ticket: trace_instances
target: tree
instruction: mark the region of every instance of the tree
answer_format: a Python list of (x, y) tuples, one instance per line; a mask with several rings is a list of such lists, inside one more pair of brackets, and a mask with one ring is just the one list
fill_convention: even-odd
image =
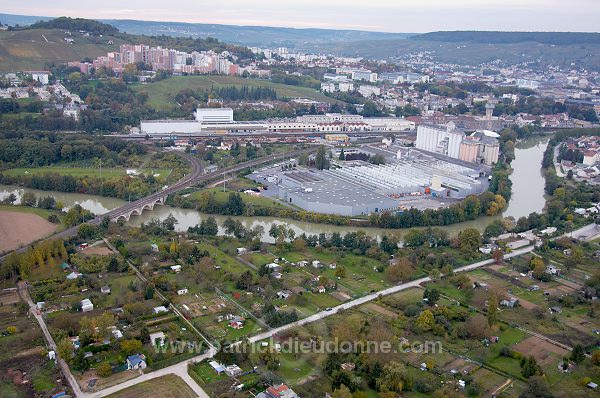
[(570, 358), (574, 363), (578, 364), (582, 362), (585, 358), (585, 354), (583, 346), (580, 344), (578, 344), (573, 347)]
[(329, 169), (329, 163), (326, 157), (326, 150), (324, 145), (320, 145), (317, 150), (316, 156), (315, 159), (315, 166), (318, 170)]
[(95, 238), (98, 234), (98, 228), (95, 226), (90, 224), (84, 223), (79, 226), (78, 231), (78, 237), (82, 239), (90, 239)]
[(412, 275), (414, 271), (412, 266), (409, 260), (405, 258), (400, 258), (395, 261), (395, 263), (387, 267), (385, 271), (387, 278), (392, 282), (396, 282), (406, 280)]
[(22, 197), (21, 202), (22, 205), (32, 207), (36, 205), (37, 201), (35, 194), (31, 192), (28, 191), (24, 193)]
[(492, 254), (492, 257), (496, 263), (497, 264), (502, 264), (503, 262), (504, 257), (502, 251), (499, 249), (495, 249)]
[(72, 356), (74, 349), (72, 342), (67, 338), (63, 338), (57, 345), (57, 352), (60, 358), (64, 359), (65, 361), (69, 362)]
[(128, 339), (130, 340), (125, 340), (121, 342), (120, 347), (121, 345), (121, 350), (127, 355), (132, 355), (140, 352), (142, 345), (141, 341), (140, 341), (136, 339)]
[(542, 371), (536, 360), (534, 356), (530, 356), (523, 359), (521, 363), (521, 372), (523, 377), (528, 378), (537, 375), (541, 375)]
[(377, 379), (377, 387), (380, 392), (391, 392), (400, 393), (404, 388), (408, 389), (412, 387), (404, 365), (395, 361), (391, 361), (384, 366), (381, 377)]
[(594, 350), (591, 355), (591, 361), (594, 366), (600, 366), (600, 350)]
[(536, 256), (535, 255), (530, 262), (530, 268), (532, 269), (534, 278), (542, 280), (547, 277), (546, 268), (546, 267), (542, 258)]
[(488, 325), (491, 327), (495, 324), (497, 320), (498, 306), (498, 300), (496, 294), (492, 293), (489, 298), (488, 301), (487, 315)]
[(112, 373), (112, 369), (110, 365), (106, 360), (98, 365), (96, 369), (96, 373), (101, 377), (108, 377), (113, 374)]
[(342, 148), (339, 155), (339, 160), (343, 161), (345, 160), (345, 156), (344, 149)]
[(351, 398), (353, 397), (351, 391), (350, 393), (350, 389), (343, 384), (337, 389), (332, 392), (332, 398)]
[(214, 217), (210, 216), (205, 220), (203, 220), (202, 234), (204, 235), (211, 236), (216, 236), (218, 233), (218, 226), (216, 221)]
[(527, 384), (527, 388), (520, 394), (519, 398), (553, 398), (553, 395), (544, 377), (540, 376), (533, 376), (528, 379)]
[(461, 250), (465, 253), (472, 253), (478, 250), (478, 249), (481, 244), (481, 236), (478, 230), (474, 228), (467, 228), (460, 232), (459, 237), (459, 245)]
[(427, 303), (431, 306), (432, 306), (439, 300), (440, 296), (440, 294), (438, 290), (434, 288), (426, 288), (423, 294), (423, 299), (427, 299)]
[(423, 310), (417, 319), (415, 323), (416, 326), (422, 331), (428, 331), (432, 329), (435, 325), (435, 320), (433, 314), (430, 310)]

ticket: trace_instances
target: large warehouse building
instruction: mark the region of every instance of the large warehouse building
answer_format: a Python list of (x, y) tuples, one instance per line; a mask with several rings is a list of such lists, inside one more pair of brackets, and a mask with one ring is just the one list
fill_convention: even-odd
[(195, 114), (195, 120), (145, 120), (140, 122), (140, 133), (151, 135), (188, 135), (208, 131), (231, 132), (313, 132), (324, 133), (374, 131), (388, 132), (412, 130), (415, 126), (414, 122), (401, 118), (365, 118), (359, 115), (351, 115), (332, 113), (321, 115), (305, 115), (294, 118), (257, 121), (235, 122), (232, 108), (198, 108)]

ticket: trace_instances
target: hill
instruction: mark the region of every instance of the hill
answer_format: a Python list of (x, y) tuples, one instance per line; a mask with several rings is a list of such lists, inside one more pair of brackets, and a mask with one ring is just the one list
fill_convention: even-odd
[[(0, 72), (42, 69), (49, 63), (65, 63), (69, 61), (81, 60), (87, 57), (94, 58), (111, 51), (115, 51), (125, 40), (110, 35), (101, 37), (97, 36), (86, 37), (76, 33), (72, 38), (76, 41), (72, 45), (64, 40), (65, 34), (63, 29), (29, 29), (16, 31), (0, 31)], [(112, 45), (107, 44), (110, 40), (114, 41)]]
[[(82, 60), (86, 58), (92, 59), (112, 51), (117, 51), (120, 45), (125, 43), (136, 44), (142, 43), (149, 45), (173, 48), (186, 52), (213, 50), (218, 52), (226, 50), (244, 59), (252, 57), (252, 53), (245, 47), (227, 44), (213, 38), (204, 39), (200, 38), (161, 36), (147, 36), (122, 33), (114, 26), (93, 20), (63, 17), (45, 21), (39, 21), (28, 26), (24, 26), (5, 31), (0, 31), (0, 72), (39, 69), (45, 69), (48, 64)], [(65, 38), (73, 39), (74, 43), (68, 43)]]
[(524, 62), (536, 62), (541, 66), (554, 64), (569, 68), (573, 64), (578, 67), (600, 70), (600, 44), (575, 43), (568, 45), (554, 45), (535, 42), (526, 42), (493, 44), (474, 42), (450, 42), (417, 40), (411, 38), (407, 40), (390, 40), (330, 43), (316, 46), (317, 51), (352, 56), (380, 59), (392, 59), (405, 56), (410, 53), (428, 52), (436, 62), (475, 66), (485, 63), (499, 61), (503, 64), (512, 65)]
[(478, 43), (485, 44), (510, 44), (530, 42), (553, 45), (594, 44), (600, 44), (600, 33), (560, 32), (512, 32), (490, 31), (440, 31), (416, 35), (409, 37), (413, 40), (449, 42)]
[(315, 43), (326, 43), (347, 41), (368, 40), (403, 39), (411, 35), (407, 33), (391, 33), (354, 30), (322, 29), (305, 29), (259, 26), (246, 26), (215, 24), (170, 22), (141, 21), (136, 20), (103, 20), (103, 22), (113, 25), (123, 32), (148, 35), (162, 35), (205, 38), (213, 37), (226, 42), (250, 46), (278, 46), (301, 47)]
[[(245, 26), (218, 24), (200, 23), (165, 22), (151, 21), (109, 19), (100, 21), (116, 27), (120, 32), (138, 35), (154, 36), (163, 35), (177, 37), (205, 38), (212, 37), (230, 43), (251, 46), (279, 46), (300, 47), (316, 43), (323, 43), (364, 40), (403, 39), (411, 35), (407, 33), (391, 33), (354, 30), (324, 29), (305, 29), (259, 26)], [(17, 24), (22, 25), (29, 25), (41, 20), (48, 20), (53, 19), (48, 17), (5, 14), (0, 14), (0, 22), (13, 26)]]
[(251, 79), (229, 76), (207, 75), (209, 76), (176, 76), (156, 82), (145, 84), (137, 84), (132, 86), (133, 90), (137, 92), (144, 92), (148, 94), (148, 104), (155, 109), (161, 111), (176, 107), (177, 105), (175, 97), (179, 92), (185, 89), (190, 89), (196, 91), (210, 91), (211, 88), (232, 87), (236, 87), (240, 88), (243, 86), (273, 88), (276, 92), (278, 98), (289, 98), (302, 97), (324, 102), (333, 103), (337, 101), (311, 88), (288, 85), (270, 82), (265, 80)]

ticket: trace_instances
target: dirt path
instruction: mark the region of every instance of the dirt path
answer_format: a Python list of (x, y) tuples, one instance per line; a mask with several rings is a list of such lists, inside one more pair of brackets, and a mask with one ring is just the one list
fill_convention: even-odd
[(9, 211), (0, 211), (0, 252), (6, 252), (17, 249), (22, 246), (26, 245), (51, 234), (56, 230), (57, 225), (49, 222), (38, 215), (34, 214)]

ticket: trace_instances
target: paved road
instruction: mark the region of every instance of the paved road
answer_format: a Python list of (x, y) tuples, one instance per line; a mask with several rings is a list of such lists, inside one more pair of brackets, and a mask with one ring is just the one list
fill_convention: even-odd
[(172, 374), (181, 377), (188, 386), (201, 398), (211, 398), (188, 374), (188, 364), (199, 362), (215, 355), (216, 351), (214, 350), (210, 350), (199, 356), (159, 370), (144, 374), (138, 377), (94, 393), (83, 393), (80, 397), (87, 398), (94, 398), (103, 397), (133, 386), (143, 382), (167, 375)]
[[(432, 280), (429, 276), (412, 281), (391, 287), (351, 301), (342, 304), (333, 308), (329, 311), (323, 311), (303, 319), (262, 333), (249, 338), (249, 342), (254, 343), (271, 337), (281, 332), (311, 323), (332, 315), (341, 310), (346, 310), (366, 303), (380, 297), (392, 294), (421, 285)], [(464, 272), (473, 270), (494, 263), (493, 258), (458, 268), (453, 272)], [(506, 259), (518, 256), (532, 251), (535, 246), (529, 246), (505, 255), (504, 258)]]
[(566, 233), (562, 236), (567, 236), (589, 242), (599, 237), (600, 237), (600, 226), (594, 223), (585, 226), (569, 233)]

